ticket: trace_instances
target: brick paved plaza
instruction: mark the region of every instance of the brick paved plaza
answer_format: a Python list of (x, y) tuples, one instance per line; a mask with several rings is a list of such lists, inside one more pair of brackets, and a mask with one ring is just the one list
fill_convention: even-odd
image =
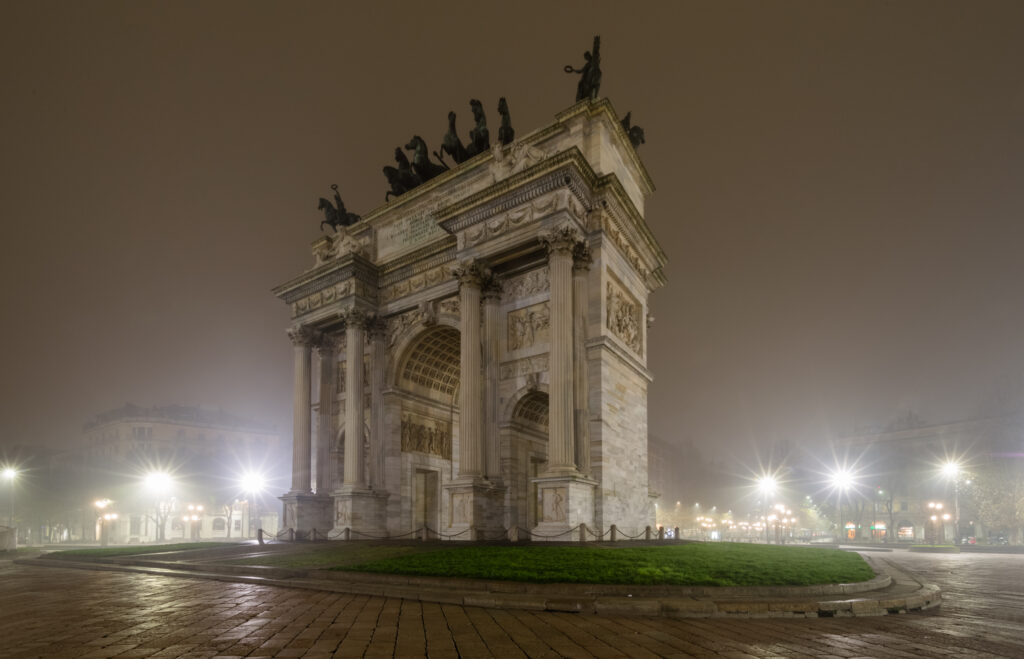
[(949, 655), (1024, 657), (1024, 555), (921, 555), (900, 551), (880, 555), (942, 587), (946, 598), (938, 612), (872, 618), (691, 620), (604, 617), (527, 611), (509, 611), (151, 575), (0, 564), (0, 657), (327, 657), (331, 656), (404, 657), (656, 657), (714, 656), (743, 657), (932, 657)]

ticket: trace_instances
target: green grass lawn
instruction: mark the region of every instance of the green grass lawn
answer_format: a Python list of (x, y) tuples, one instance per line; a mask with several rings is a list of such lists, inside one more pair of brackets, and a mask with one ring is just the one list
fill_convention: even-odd
[(231, 546), (237, 546), (237, 543), (201, 542), (190, 542), (186, 543), (155, 545), (143, 545), (90, 548), (60, 551), (47, 554), (45, 558), (72, 559), (86, 557), (110, 557), (147, 554), (180, 551), (208, 549)]
[(864, 581), (874, 577), (874, 573), (858, 554), (825, 548), (768, 546), (725, 543), (638, 547), (598, 545), (570, 546), (474, 546), (401, 545), (332, 543), (314, 551), (237, 560), (233, 563), (298, 568), (311, 568), (420, 576), (437, 576), (507, 580), (540, 583), (602, 583), (609, 584), (719, 586), (807, 585)]

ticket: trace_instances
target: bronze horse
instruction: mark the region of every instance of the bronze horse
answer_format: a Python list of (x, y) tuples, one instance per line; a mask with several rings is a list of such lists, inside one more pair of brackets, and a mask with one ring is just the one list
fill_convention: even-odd
[(507, 102), (505, 97), (500, 97), (498, 105), (498, 111), (501, 117), (501, 122), (498, 133), (499, 142), (503, 145), (508, 145), (513, 141), (515, 132), (511, 124), (510, 114)]
[(334, 196), (337, 207), (331, 203), (328, 199), (321, 197), (319, 200), (318, 210), (324, 211), (325, 219), (319, 224), (322, 231), (326, 223), (338, 232), (338, 226), (349, 226), (355, 223), (361, 219), (360, 215), (348, 212), (338, 192), (338, 188), (337, 184), (332, 184), (331, 188), (334, 192)]
[(482, 104), (478, 99), (471, 99), (470, 104), (476, 125), (470, 132), (470, 145), (466, 148), (470, 156), (474, 156), (490, 149), (489, 136), (489, 132), (487, 128), (485, 115)]
[(449, 169), (445, 164), (435, 164), (429, 160), (428, 149), (425, 142), (422, 137), (414, 134), (410, 142), (405, 145), (405, 149), (414, 152), (412, 163), (412, 170), (425, 182), (443, 173)]
[(451, 156), (457, 165), (469, 159), (470, 155), (462, 143), (457, 133), (455, 125), (456, 114), (453, 110), (448, 113), (448, 130), (443, 137), (441, 151)]

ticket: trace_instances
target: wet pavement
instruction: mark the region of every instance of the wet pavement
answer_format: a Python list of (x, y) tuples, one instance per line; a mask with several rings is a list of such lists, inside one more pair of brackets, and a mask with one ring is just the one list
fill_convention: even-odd
[(962, 555), (894, 553), (872, 554), (943, 588), (943, 608), (931, 612), (864, 618), (804, 619), (727, 619), (684, 620), (493, 609), (153, 575), (0, 564), (0, 656), (9, 657), (344, 657), (676, 657), (699, 656), (754, 657), (933, 657), (953, 655), (976, 657), (1024, 657), (1024, 555), (966, 554)]

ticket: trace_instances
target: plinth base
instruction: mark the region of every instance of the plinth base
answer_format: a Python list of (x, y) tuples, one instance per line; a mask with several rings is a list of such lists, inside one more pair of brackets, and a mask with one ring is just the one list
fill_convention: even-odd
[(283, 504), (283, 529), (294, 529), (296, 539), (311, 539), (314, 529), (319, 534), (326, 534), (331, 527), (332, 515), (332, 500), (331, 496), (302, 493), (289, 493), (279, 497)]
[(387, 537), (386, 520), (386, 505), (388, 497), (387, 492), (366, 489), (358, 490), (343, 490), (334, 493), (334, 536), (350, 528), (349, 539), (372, 539)]
[(594, 519), (594, 501), (596, 481), (577, 474), (571, 475), (546, 475), (531, 480), (537, 487), (541, 521), (533, 528), (532, 541), (569, 541), (580, 540), (578, 527), (581, 523), (591, 527)]
[(505, 488), (500, 484), (479, 479), (454, 481), (444, 486), (448, 513), (448, 523), (443, 532), (445, 539), (465, 541), (482, 540), (497, 540), (505, 538), (504, 519), (504, 500)]

